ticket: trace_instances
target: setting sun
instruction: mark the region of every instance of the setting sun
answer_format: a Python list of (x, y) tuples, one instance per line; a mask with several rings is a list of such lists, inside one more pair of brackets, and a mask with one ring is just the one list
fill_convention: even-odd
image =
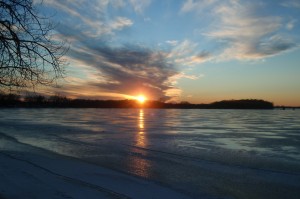
[(141, 96), (137, 96), (136, 99), (138, 102), (143, 103), (144, 103), (146, 99), (145, 96), (139, 95)]

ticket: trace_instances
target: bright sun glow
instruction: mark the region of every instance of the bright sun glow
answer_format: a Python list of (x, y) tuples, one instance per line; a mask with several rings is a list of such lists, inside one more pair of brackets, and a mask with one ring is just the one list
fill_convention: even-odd
[(141, 96), (136, 97), (137, 101), (141, 102), (139, 103), (144, 103), (146, 99), (145, 96), (139, 95)]

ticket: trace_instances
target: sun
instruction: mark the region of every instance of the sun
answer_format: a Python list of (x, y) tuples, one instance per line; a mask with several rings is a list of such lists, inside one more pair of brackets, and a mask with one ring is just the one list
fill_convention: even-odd
[(140, 95), (136, 97), (136, 99), (138, 102), (142, 104), (143, 103), (146, 101), (146, 97), (142, 95)]

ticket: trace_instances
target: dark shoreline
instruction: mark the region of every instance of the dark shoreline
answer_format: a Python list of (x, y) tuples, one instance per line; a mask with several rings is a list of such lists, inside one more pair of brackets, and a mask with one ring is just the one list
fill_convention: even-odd
[[(0, 108), (145, 108), (168, 109), (272, 109), (277, 108), (284, 109), (288, 107), (274, 107), (273, 103), (267, 101), (256, 99), (227, 100), (220, 101), (207, 104), (192, 104), (188, 102), (172, 103), (168, 103), (160, 101), (148, 100), (143, 103), (139, 103), (138, 101), (134, 100), (102, 100), (80, 99), (70, 99), (66, 97), (56, 96), (52, 96), (47, 98), (43, 96), (32, 96), (22, 97), (18, 95), (10, 94), (3, 95), (3, 93), (0, 97)], [(289, 107), (293, 109), (294, 107)]]

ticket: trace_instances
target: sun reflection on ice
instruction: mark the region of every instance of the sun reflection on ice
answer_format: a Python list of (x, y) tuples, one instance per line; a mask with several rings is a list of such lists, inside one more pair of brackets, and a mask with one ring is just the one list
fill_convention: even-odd
[(147, 144), (146, 141), (147, 141), (145, 136), (144, 127), (145, 129), (144, 120), (144, 110), (142, 109), (141, 108), (139, 112), (138, 123), (138, 128), (139, 126), (138, 133), (136, 135), (136, 146), (140, 147), (145, 148)]
[(138, 121), (137, 126), (138, 124), (138, 131), (135, 136), (135, 146), (138, 148), (133, 147), (131, 152), (134, 154), (132, 158), (132, 160), (131, 165), (134, 171), (133, 172), (138, 175), (140, 176), (147, 177), (149, 176), (149, 171), (151, 166), (149, 160), (145, 159), (146, 156), (147, 158), (147, 150), (143, 150), (142, 148), (147, 148), (148, 144), (148, 142), (145, 130), (144, 110), (140, 108), (139, 112)]
[(144, 129), (144, 112), (142, 108), (139, 113), (139, 123), (138, 121), (139, 127), (139, 133), (143, 133)]

